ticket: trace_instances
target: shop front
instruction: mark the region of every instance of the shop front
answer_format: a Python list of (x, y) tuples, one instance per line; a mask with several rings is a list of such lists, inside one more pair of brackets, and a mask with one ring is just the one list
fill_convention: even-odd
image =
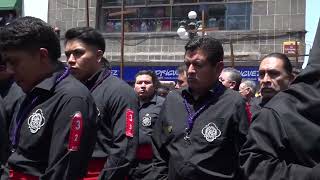
[(9, 23), (15, 19), (16, 18), (20, 16), (21, 16), (22, 12), (22, 0), (0, 0), (0, 27), (5, 25)]

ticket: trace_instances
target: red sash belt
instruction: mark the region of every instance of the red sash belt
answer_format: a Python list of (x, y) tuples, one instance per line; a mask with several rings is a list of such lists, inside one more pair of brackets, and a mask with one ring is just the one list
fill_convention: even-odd
[(136, 156), (138, 160), (152, 160), (153, 155), (152, 146), (151, 144), (146, 144), (142, 145), (139, 145), (138, 150), (137, 148)]
[(102, 158), (98, 158), (100, 159), (91, 159), (89, 162), (87, 174), (84, 178), (80, 179), (81, 180), (98, 180), (99, 175), (103, 168), (106, 162), (106, 159)]
[(24, 173), (15, 171), (12, 169), (10, 169), (9, 174), (10, 172), (9, 176), (9, 180), (39, 180), (39, 177)]

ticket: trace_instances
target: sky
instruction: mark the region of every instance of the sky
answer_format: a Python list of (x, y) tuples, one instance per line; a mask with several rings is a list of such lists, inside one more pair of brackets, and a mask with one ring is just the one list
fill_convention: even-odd
[[(307, 32), (305, 37), (306, 49), (305, 54), (309, 54), (309, 52), (312, 47), (313, 42), (317, 27), (320, 16), (319, 5), (319, 0), (306, 0), (306, 17), (305, 15), (306, 21), (306, 28), (305, 28)], [(305, 56), (305, 61), (301, 68), (303, 68), (306, 66), (308, 58), (308, 56)]]

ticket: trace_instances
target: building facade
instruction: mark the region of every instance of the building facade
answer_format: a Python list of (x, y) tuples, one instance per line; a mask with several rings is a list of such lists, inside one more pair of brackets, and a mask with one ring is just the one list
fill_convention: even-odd
[[(228, 66), (234, 65), (236, 67), (257, 67), (261, 58), (265, 55), (272, 52), (285, 52), (293, 53), (291, 58), (294, 65), (301, 67), (305, 45), (304, 41), (305, 35), (305, 22), (306, 0), (124, 0), (125, 11), (124, 20), (125, 41), (124, 42), (124, 65), (129, 67), (154, 66), (176, 66), (182, 63), (184, 59), (184, 46), (188, 40), (178, 38), (177, 31), (182, 20), (188, 19), (188, 12), (192, 10), (198, 14), (197, 20), (202, 20), (207, 34), (216, 38), (222, 41), (225, 49), (225, 64)], [(118, 67), (121, 61), (120, 50), (121, 28), (120, 13), (122, 4), (122, 0), (88, 0), (89, 16), (89, 24), (103, 32), (107, 46), (105, 55), (114, 67)], [(49, 5), (48, 22), (54, 26), (59, 27), (62, 35), (67, 29), (78, 26), (85, 26), (87, 22), (86, 13), (86, 0), (49, 0)], [(297, 48), (290, 46), (284, 46), (285, 43), (300, 46)], [(297, 54), (294, 50), (298, 50)]]

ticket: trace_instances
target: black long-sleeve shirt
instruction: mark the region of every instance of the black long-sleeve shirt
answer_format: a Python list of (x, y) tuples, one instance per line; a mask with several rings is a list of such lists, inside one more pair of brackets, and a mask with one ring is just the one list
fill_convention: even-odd
[[(121, 180), (128, 174), (130, 166), (135, 157), (136, 150), (138, 145), (138, 99), (133, 89), (125, 82), (112, 75), (106, 75), (107, 69), (103, 68), (91, 77), (86, 83), (87, 87), (91, 90), (99, 111), (97, 142), (93, 153), (92, 158), (104, 158), (107, 160), (103, 170), (100, 174), (100, 179), (109, 179)], [(130, 131), (129, 126), (132, 126)]]
[(5, 164), (8, 152), (8, 134), (7, 123), (6, 119), (5, 106), (2, 98), (0, 96), (0, 142), (1, 140), (0, 147), (0, 176), (1, 176), (3, 169), (2, 170), (2, 165)]
[[(221, 92), (218, 96), (218, 91), (210, 90), (206, 95), (195, 100), (188, 89), (183, 89), (169, 93), (162, 107), (160, 114), (159, 121), (156, 122), (152, 138), (154, 143), (154, 167), (155, 179), (184, 180), (193, 180), (236, 179), (239, 167), (238, 158), (238, 153), (246, 138), (248, 123), (244, 99), (236, 92), (229, 89), (225, 89), (221, 83), (217, 83)], [(207, 107), (203, 109), (194, 122), (193, 128), (189, 134), (189, 138), (186, 138), (186, 131), (188, 114), (184, 99), (193, 113), (204, 107), (204, 104), (208, 103)]]
[(314, 179), (319, 179), (320, 175), (319, 171), (320, 167), (320, 123), (319, 119), (320, 105), (320, 95), (319, 86), (320, 88), (319, 74), (320, 64), (314, 67), (309, 67), (297, 77), (297, 81), (286, 90), (275, 95), (260, 111), (255, 118), (250, 128), (247, 141), (244, 145), (240, 153), (241, 166), (247, 179), (252, 180), (278, 180), (282, 179), (293, 180), (309, 180), (311, 176)]
[(153, 166), (152, 159), (153, 154), (152, 149), (152, 143), (151, 136), (154, 129), (154, 125), (158, 120), (161, 107), (164, 101), (164, 98), (155, 94), (154, 94), (149, 102), (144, 102), (140, 101), (139, 106), (140, 104), (139, 113), (139, 147), (137, 151), (137, 160), (134, 166), (131, 170), (130, 178), (138, 180), (150, 180), (154, 178), (152, 171)]
[(20, 87), (15, 83), (13, 79), (8, 79), (0, 82), (0, 94), (3, 99), (4, 103), (6, 116), (7, 122), (7, 126), (9, 126), (11, 122), (13, 114), (16, 109), (17, 106), (22, 99), (20, 98), (23, 98), (24, 94)]
[[(20, 106), (19, 112), (15, 112), (13, 120), (10, 127), (10, 138), (12, 152), (8, 160), (9, 167), (15, 171), (39, 177), (40, 180), (75, 180), (85, 175), (87, 170), (87, 166), (94, 147), (96, 134), (96, 117), (97, 113), (93, 98), (87, 88), (77, 80), (71, 76), (66, 76), (63, 79), (63, 74), (66, 75), (66, 71), (58, 70), (47, 78), (42, 81), (29, 92)], [(19, 119), (22, 123), (19, 131), (14, 130), (17, 126)], [(21, 113), (23, 109), (26, 112), (24, 117)], [(15, 137), (19, 141), (14, 141)], [(62, 81), (58, 81), (59, 77)], [(0, 178), (5, 179), (5, 177)]]

